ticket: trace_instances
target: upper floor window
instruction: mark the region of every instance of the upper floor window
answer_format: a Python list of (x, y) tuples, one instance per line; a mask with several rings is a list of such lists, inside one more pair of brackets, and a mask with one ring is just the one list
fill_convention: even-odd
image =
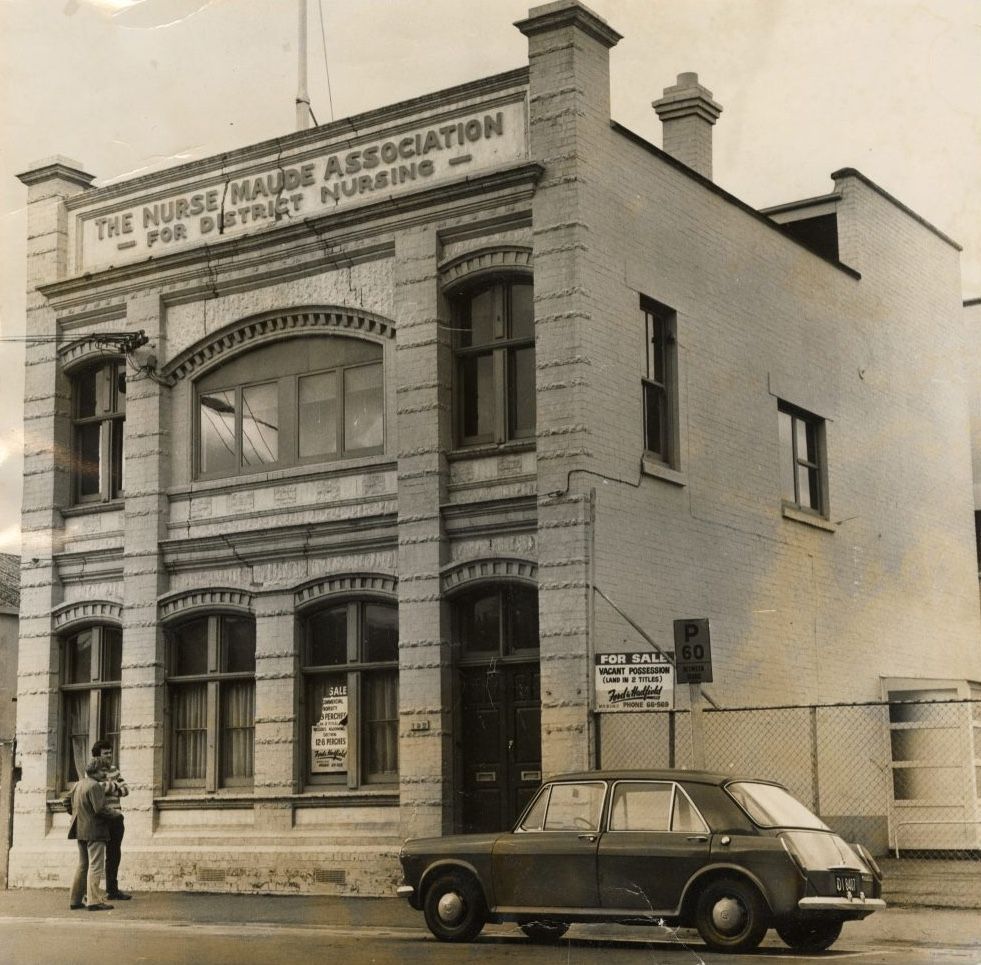
[(168, 629), (167, 677), (170, 724), (168, 738), (169, 782), (172, 787), (202, 788), (211, 791), (221, 787), (252, 785), (254, 766), (255, 672), (255, 624), (251, 618), (231, 615), (211, 615), (190, 620)]
[(368, 783), (392, 783), (398, 780), (398, 609), (393, 605), (380, 602), (352, 601), (316, 611), (306, 620), (303, 667), (308, 742), (306, 773), (308, 783), (341, 783), (353, 788)]
[(72, 377), (72, 460), (74, 497), (76, 502), (92, 502), (107, 501), (120, 497), (124, 488), (124, 460), (123, 456), (126, 388), (125, 361), (113, 359), (91, 366)]
[(532, 282), (524, 280), (497, 280), (482, 287), (470, 289), (453, 299), (453, 326), (455, 330), (456, 384), (456, 433), (459, 444), (500, 443), (534, 436), (536, 421), (534, 308)]
[(495, 586), (484, 586), (460, 595), (454, 602), (453, 609), (455, 633), (461, 645), (461, 661), (475, 660), (480, 662), (512, 656), (536, 657), (539, 646), (538, 589), (517, 584), (503, 583)]
[(824, 420), (782, 401), (778, 405), (781, 486), (783, 502), (790, 506), (827, 516)]
[(119, 761), (120, 708), (122, 649), (122, 633), (118, 628), (102, 625), (89, 627), (63, 639), (61, 658), (61, 773), (64, 785), (69, 785), (84, 775), (92, 744), (99, 739), (111, 741), (114, 753), (113, 759)]
[(197, 387), (197, 475), (218, 477), (382, 451), (384, 441), (384, 405), (382, 348), (375, 343), (340, 337), (296, 339), (254, 350), (202, 378)]
[(646, 361), (645, 374), (642, 380), (644, 423), (644, 450), (656, 457), (669, 466), (675, 466), (677, 462), (677, 383), (676, 316), (672, 310), (649, 299), (641, 298), (641, 305), (646, 337)]

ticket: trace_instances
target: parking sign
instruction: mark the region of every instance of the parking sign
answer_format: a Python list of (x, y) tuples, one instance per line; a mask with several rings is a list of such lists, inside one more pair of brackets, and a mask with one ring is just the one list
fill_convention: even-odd
[(705, 619), (680, 619), (674, 621), (675, 658), (676, 682), (694, 684), (713, 682), (710, 639), (709, 620)]

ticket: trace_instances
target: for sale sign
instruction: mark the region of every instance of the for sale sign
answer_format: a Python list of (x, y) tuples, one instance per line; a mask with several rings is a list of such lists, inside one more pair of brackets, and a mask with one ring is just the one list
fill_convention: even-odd
[(311, 728), (311, 772), (317, 774), (344, 773), (347, 769), (347, 750), (348, 698), (346, 685), (328, 687), (328, 693), (322, 698), (321, 717)]
[(669, 660), (659, 651), (621, 653), (601, 653), (595, 655), (595, 710), (599, 712), (636, 712), (673, 709), (674, 703), (673, 669)]

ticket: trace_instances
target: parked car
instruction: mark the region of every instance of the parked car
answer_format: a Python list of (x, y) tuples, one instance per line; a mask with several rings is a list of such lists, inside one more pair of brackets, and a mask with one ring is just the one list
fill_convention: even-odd
[(881, 898), (881, 871), (862, 845), (849, 845), (780, 785), (772, 781), (693, 771), (599, 771), (564, 775), (544, 783), (511, 832), (462, 835), (408, 840), (399, 853), (405, 880), (397, 892), (423, 913), (433, 935), (446, 942), (473, 941), (486, 922), (515, 921), (532, 941), (557, 941), (574, 921), (694, 926), (710, 949), (737, 952), (754, 950), (771, 926), (789, 947), (808, 952), (828, 949), (839, 936), (844, 921), (863, 918), (886, 905)]

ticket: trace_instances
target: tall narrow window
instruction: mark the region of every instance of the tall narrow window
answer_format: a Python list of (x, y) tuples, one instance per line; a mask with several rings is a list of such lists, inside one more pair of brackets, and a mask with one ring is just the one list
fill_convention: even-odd
[(398, 612), (395, 606), (379, 602), (351, 601), (314, 612), (306, 621), (303, 666), (308, 742), (307, 783), (340, 783), (352, 787), (370, 783), (394, 783), (398, 777)]
[(785, 503), (797, 508), (825, 515), (827, 511), (824, 487), (824, 420), (781, 401), (778, 407), (782, 499)]
[(247, 786), (252, 784), (254, 767), (255, 668), (255, 639), (254, 622), (251, 618), (227, 615), (214, 615), (186, 621), (168, 630), (168, 692), (170, 717), (169, 754), (171, 786), (215, 790), (219, 787)]
[(62, 650), (61, 689), (62, 752), (61, 771), (63, 785), (73, 784), (82, 775), (93, 743), (99, 738), (113, 742), (114, 760), (119, 760), (120, 705), (120, 689), (122, 654), (122, 634), (118, 628), (101, 625), (89, 627), (63, 639)]
[(457, 437), (461, 444), (498, 443), (534, 436), (536, 419), (534, 318), (533, 287), (530, 281), (498, 281), (479, 289), (469, 290), (453, 300), (453, 315), (455, 328)]
[(125, 361), (110, 360), (87, 368), (72, 378), (72, 463), (75, 502), (91, 502), (108, 501), (120, 497), (124, 489), (124, 470), (123, 447), (126, 388)]
[(646, 373), (642, 380), (644, 423), (644, 450), (671, 467), (677, 463), (676, 394), (676, 317), (673, 311), (649, 299), (641, 299), (641, 309), (644, 321), (646, 341)]

